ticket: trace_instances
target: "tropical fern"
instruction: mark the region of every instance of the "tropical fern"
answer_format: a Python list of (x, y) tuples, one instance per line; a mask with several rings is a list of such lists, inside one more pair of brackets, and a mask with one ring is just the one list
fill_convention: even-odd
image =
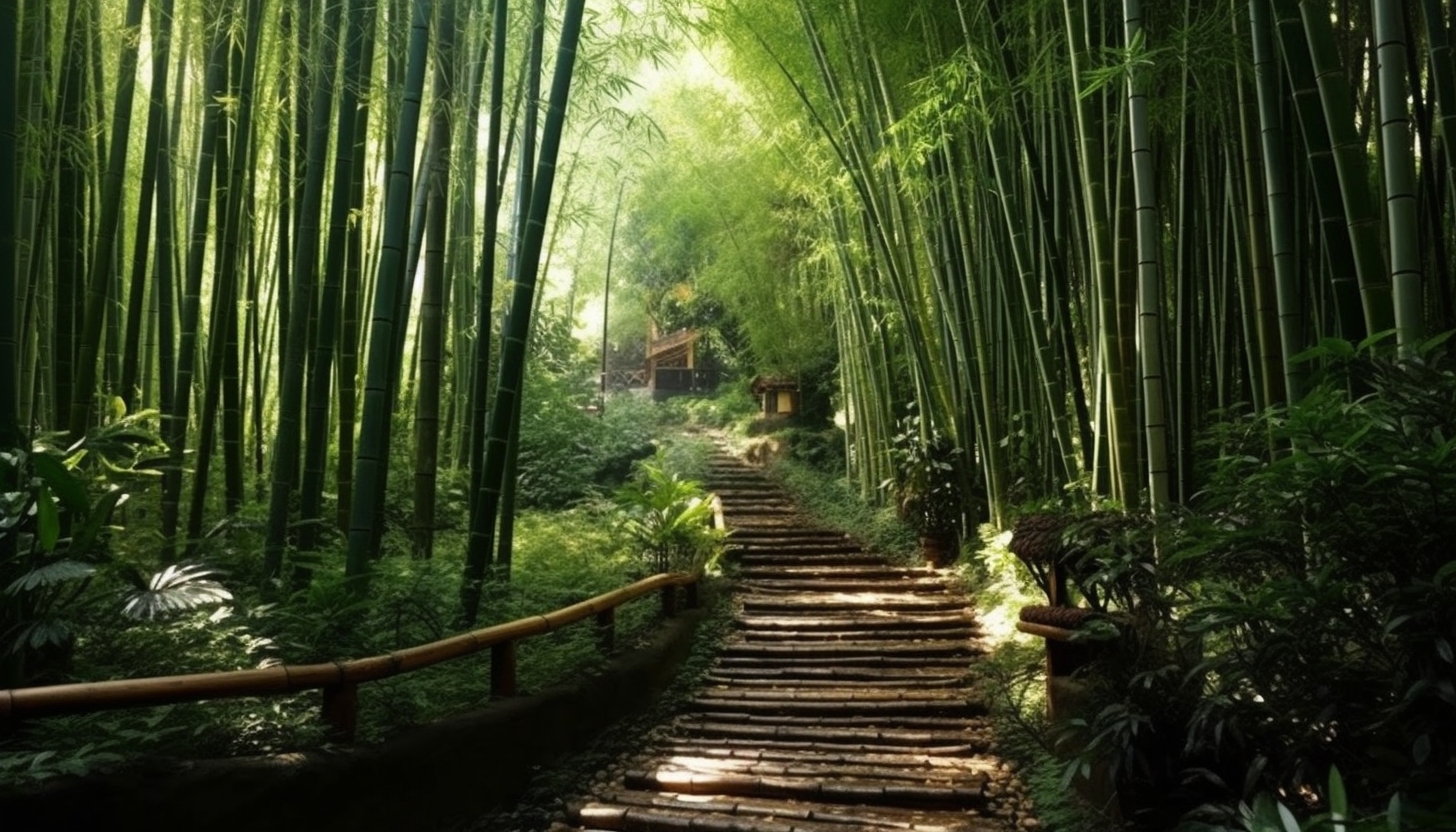
[(653, 461), (638, 463), (638, 477), (617, 491), (615, 499), (623, 518), (622, 527), (657, 571), (698, 569), (710, 565), (721, 551), (725, 533), (712, 527), (713, 507), (708, 495), (699, 483), (683, 478), (665, 469), (660, 453)]

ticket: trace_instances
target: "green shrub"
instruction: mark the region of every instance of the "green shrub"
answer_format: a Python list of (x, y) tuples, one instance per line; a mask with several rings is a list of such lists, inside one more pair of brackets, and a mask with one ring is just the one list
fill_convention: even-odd
[(1205, 803), (1230, 809), (1261, 791), (1315, 794), (1333, 766), (1343, 772), (1352, 805), (1369, 812), (1401, 793), (1414, 811), (1442, 798), (1456, 776), (1456, 459), (1456, 368), (1442, 355), (1400, 361), (1331, 343), (1318, 352), (1328, 363), (1319, 381), (1298, 405), (1228, 422), (1209, 441), (1219, 454), (1210, 466), (1207, 486), (1188, 512), (1165, 511), (1158, 523), (1100, 519), (1068, 526), (1069, 570), (1091, 604), (1115, 615), (1100, 631), (1108, 646), (1086, 674), (1093, 695), (1084, 719), (1072, 722), (1070, 742), (1082, 752), (1067, 772), (1094, 770), (1098, 762), (1117, 777), (1126, 809), (1149, 828), (1166, 828), (1183, 812)]
[[(1292, 449), (1267, 462), (1232, 453), (1219, 459), (1197, 515), (1180, 527), (1174, 561), (1196, 562), (1203, 577), (1199, 599), (1184, 618), (1186, 632), (1203, 647), (1206, 691), (1190, 729), (1189, 744), (1267, 759), (1269, 775), (1278, 783), (1308, 783), (1338, 764), (1357, 796), (1379, 796), (1456, 778), (1456, 485), (1456, 371), (1447, 360), (1402, 361), (1338, 352), (1324, 380), (1296, 407), (1263, 415), (1240, 426)], [(1242, 432), (1226, 440), (1253, 438)]]
[(679, 396), (668, 399), (660, 404), (675, 423), (692, 427), (701, 427), (721, 429), (747, 425), (758, 413), (758, 404), (745, 381), (733, 381), (723, 383), (712, 396)]
[(216, 570), (200, 564), (161, 564), (155, 556), (119, 557), (110, 544), (118, 509), (132, 493), (158, 477), (156, 467), (166, 452), (155, 427), (156, 412), (128, 414), (117, 399), (107, 422), (91, 431), (79, 442), (66, 446), (60, 436), (43, 436), (31, 447), (0, 450), (0, 480), (17, 485), (0, 496), (0, 685), (8, 686), (55, 681), (67, 673), (78, 630), (90, 625), (116, 626), (130, 620), (153, 620), (229, 601), (232, 594), (218, 582)]
[(714, 511), (708, 495), (697, 481), (687, 480), (668, 470), (659, 455), (653, 462), (639, 463), (637, 477), (617, 491), (615, 498), (622, 516), (622, 527), (634, 545), (641, 551), (649, 569), (654, 572), (675, 571), (693, 571), (712, 564), (722, 552), (726, 533), (712, 526)]
[(840, 474), (846, 469), (845, 438), (843, 430), (837, 427), (818, 429), (803, 427), (790, 427), (775, 434), (786, 449), (789, 457), (820, 471), (834, 475)]
[(907, 558), (917, 545), (915, 530), (901, 519), (893, 508), (869, 503), (842, 471), (827, 472), (788, 457), (774, 461), (770, 469), (773, 475), (793, 497), (797, 505), (828, 527), (859, 538), (874, 550)]

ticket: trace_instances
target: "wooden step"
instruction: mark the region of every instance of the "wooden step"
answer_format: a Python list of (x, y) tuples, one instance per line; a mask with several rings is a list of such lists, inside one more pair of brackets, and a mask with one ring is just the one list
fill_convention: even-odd
[(783, 778), (813, 778), (827, 781), (841, 779), (871, 780), (889, 783), (910, 783), (982, 788), (988, 777), (984, 773), (952, 768), (926, 769), (907, 767), (885, 767), (841, 761), (832, 763), (819, 761), (754, 761), (678, 755), (653, 767), (655, 773), (710, 774), (727, 774)]
[[(883, 720), (894, 717), (916, 717), (924, 715), (933, 715), (950, 717), (975, 715), (984, 712), (984, 708), (967, 702), (964, 698), (940, 700), (899, 700), (847, 702), (827, 700), (759, 700), (715, 697), (711, 694), (695, 698), (688, 703), (691, 708), (709, 713), (729, 713), (753, 716), (784, 716), (817, 715), (828, 717), (849, 713), (874, 715), (874, 719)], [(859, 717), (842, 717), (848, 720), (859, 720)], [(906, 724), (903, 719), (897, 724)]]
[(916, 641), (841, 641), (837, 642), (797, 641), (762, 643), (726, 642), (723, 649), (723, 657), (783, 658), (792, 659), (843, 659), (868, 657), (895, 658), (956, 657), (972, 655), (972, 647), (964, 640), (926, 640)]
[(966, 628), (976, 626), (976, 618), (962, 610), (938, 614), (923, 614), (903, 613), (898, 615), (853, 613), (808, 613), (801, 615), (766, 616), (741, 616), (737, 625), (748, 630), (845, 632), (859, 630), (912, 630), (917, 631)]
[(828, 806), (758, 797), (685, 795), (649, 792), (620, 792), (608, 795), (608, 801), (591, 803), (572, 811), (573, 820), (596, 830), (632, 830), (636, 832), (811, 832), (847, 832), (851, 830), (887, 830), (925, 832), (990, 832), (1004, 827), (952, 811), (927, 812), (888, 807)]
[[(838, 689), (845, 683), (868, 672), (833, 668), (806, 668), (789, 676), (774, 676), (774, 669), (736, 671), (724, 668), (708, 673), (703, 678), (703, 684), (713, 686), (742, 685), (772, 686), (777, 685), (785, 689), (812, 691), (823, 689)], [(860, 690), (890, 689), (907, 691), (940, 690), (963, 687), (966, 675), (920, 675), (862, 679), (855, 683)], [(823, 671), (822, 677), (813, 676), (814, 671)]]
[(842, 708), (858, 703), (904, 702), (928, 702), (935, 701), (966, 702), (968, 697), (961, 691), (878, 689), (868, 689), (861, 687), (848, 687), (805, 689), (750, 685), (740, 682), (727, 685), (707, 687), (701, 696), (723, 701), (781, 701), (834, 703)]
[(681, 718), (674, 727), (689, 736), (751, 740), (762, 745), (771, 741), (804, 744), (798, 747), (849, 746), (863, 750), (914, 747), (974, 747), (975, 733), (967, 729), (905, 728), (877, 726), (823, 726), (815, 724), (750, 724), (740, 719), (718, 720), (706, 718)]
[(811, 642), (894, 641), (906, 639), (941, 639), (970, 640), (979, 637), (981, 631), (968, 627), (956, 628), (925, 628), (890, 630), (873, 630), (861, 629), (842, 631), (813, 630), (805, 631), (747, 631), (742, 634), (743, 641), (750, 643), (774, 643), (790, 641)]
[(984, 802), (984, 783), (948, 786), (900, 783), (874, 779), (774, 777), (733, 774), (709, 774), (657, 770), (628, 772), (623, 781), (628, 788), (683, 794), (729, 795), (846, 803), (862, 803), (869, 802), (899, 806), (968, 808)]
[(946, 580), (939, 578), (916, 577), (883, 580), (818, 578), (755, 579), (744, 581), (744, 590), (766, 593), (803, 593), (810, 592), (833, 593), (902, 593), (935, 594), (944, 593), (947, 589)]
[(784, 656), (746, 655), (722, 656), (715, 666), (720, 669), (760, 669), (771, 668), (786, 669), (839, 668), (850, 670), (891, 668), (900, 670), (909, 669), (934, 669), (949, 672), (965, 672), (969, 663), (967, 656), (889, 656), (878, 653), (857, 654), (831, 654), (820, 656), (793, 654)]
[(800, 611), (809, 615), (820, 615), (827, 612), (887, 611), (940, 612), (963, 609), (963, 605), (948, 599), (923, 594), (886, 597), (873, 593), (809, 593), (789, 594), (779, 593), (744, 598), (741, 603), (745, 612), (784, 615)]
[(735, 530), (732, 535), (736, 538), (777, 539), (786, 542), (812, 540), (835, 540), (843, 543), (851, 539), (846, 535), (828, 530), (811, 528), (805, 525), (799, 525), (776, 530), (757, 529)]
[(813, 751), (751, 747), (697, 746), (684, 743), (674, 743), (654, 748), (653, 758), (664, 759), (680, 758), (721, 760), (727, 762), (808, 762), (829, 765), (872, 766), (883, 770), (904, 769), (912, 771), (950, 769), (989, 775), (1000, 767), (1000, 760), (991, 756), (966, 753), (944, 754), (929, 753), (917, 750), (902, 750), (895, 753), (862, 753), (839, 748)]
[(793, 563), (773, 566), (746, 563), (738, 576), (746, 580), (811, 580), (822, 579), (835, 581), (853, 579), (895, 582), (907, 580), (922, 580), (937, 577), (921, 569), (913, 569), (883, 564), (864, 565), (858, 564), (813, 564)]

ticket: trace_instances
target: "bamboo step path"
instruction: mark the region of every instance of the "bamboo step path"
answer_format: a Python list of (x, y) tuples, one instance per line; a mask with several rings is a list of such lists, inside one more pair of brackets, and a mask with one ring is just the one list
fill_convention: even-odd
[(735, 628), (698, 692), (671, 723), (660, 728), (588, 799), (578, 801), (556, 830), (651, 832), (848, 832), (855, 829), (906, 832), (976, 832), (1038, 828), (1019, 801), (1008, 799), (1009, 768), (994, 756), (985, 710), (965, 685), (967, 669), (980, 653), (977, 619), (944, 574), (892, 565), (846, 536), (815, 527), (797, 513), (792, 501), (757, 470), (723, 453), (712, 463), (708, 484), (721, 499), (740, 578)]

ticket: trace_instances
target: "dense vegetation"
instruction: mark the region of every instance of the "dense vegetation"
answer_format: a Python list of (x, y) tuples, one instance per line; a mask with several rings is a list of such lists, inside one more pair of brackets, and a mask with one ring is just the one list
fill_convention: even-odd
[[(362, 654), (567, 600), (688, 557), (677, 532), (698, 527), (688, 465), (648, 458), (664, 414), (721, 427), (743, 422), (754, 375), (798, 381), (798, 421), (758, 447), (791, 456), (782, 474), (846, 525), (904, 547), (905, 527), (993, 539), (1025, 515), (1061, 517), (1078, 599), (1098, 612), (1088, 714), (1054, 741), (1023, 709), (1006, 711), (1062, 758), (1056, 772), (1116, 780), (1125, 823), (1286, 829), (1368, 815), (1390, 828), (1436, 826), (1456, 776), (1450, 480), (1456, 389), (1441, 333), (1456, 329), (1456, 65), (1451, 4), (1290, 0), (1142, 4), (1136, 0), (533, 0), (308, 0), (0, 1), (0, 309), (0, 682), (4, 686)], [(606, 381), (640, 368), (651, 333), (697, 329), (702, 359), (736, 378), (727, 407), (608, 397)], [(278, 749), (307, 733), (286, 704), (238, 707), (201, 749)], [(384, 689), (369, 707), (379, 733), (476, 696), (443, 676)], [(98, 738), (79, 757), (193, 730), (156, 713), (55, 722), (36, 731)], [(1018, 567), (991, 545), (969, 568), (1002, 587)]]

